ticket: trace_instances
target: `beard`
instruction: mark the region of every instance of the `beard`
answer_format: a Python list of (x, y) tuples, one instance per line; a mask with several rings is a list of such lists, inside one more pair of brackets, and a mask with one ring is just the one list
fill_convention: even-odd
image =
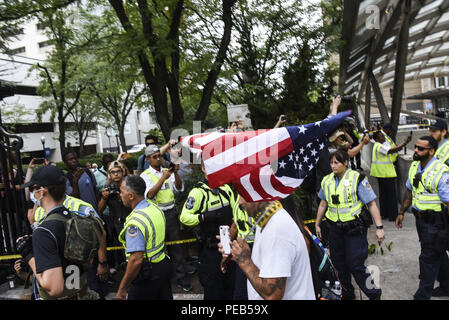
[(416, 161), (421, 161), (427, 159), (429, 154), (428, 153), (424, 155), (419, 156), (421, 155), (419, 155), (415, 152), (413, 155), (413, 160)]

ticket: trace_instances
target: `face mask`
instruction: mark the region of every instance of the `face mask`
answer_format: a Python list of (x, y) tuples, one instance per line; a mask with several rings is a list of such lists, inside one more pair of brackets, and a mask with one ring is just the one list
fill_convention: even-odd
[(34, 192), (30, 192), (30, 200), (39, 207), (40, 205), (40, 199), (36, 199), (34, 195)]

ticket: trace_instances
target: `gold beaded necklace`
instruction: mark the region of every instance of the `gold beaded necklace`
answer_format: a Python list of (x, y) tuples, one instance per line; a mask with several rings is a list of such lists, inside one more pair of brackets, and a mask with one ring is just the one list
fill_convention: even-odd
[(279, 201), (275, 201), (273, 202), (267, 206), (263, 212), (259, 212), (255, 217), (256, 224), (263, 229), (264, 227), (275, 213), (284, 207), (282, 205)]

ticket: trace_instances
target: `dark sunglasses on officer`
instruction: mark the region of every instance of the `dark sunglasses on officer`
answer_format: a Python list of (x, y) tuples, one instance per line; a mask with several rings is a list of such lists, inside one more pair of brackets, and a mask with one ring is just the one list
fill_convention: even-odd
[(428, 147), (419, 146), (415, 144), (414, 148), (417, 149), (419, 150), (417, 151), (423, 151), (427, 149), (431, 149), (432, 148)]

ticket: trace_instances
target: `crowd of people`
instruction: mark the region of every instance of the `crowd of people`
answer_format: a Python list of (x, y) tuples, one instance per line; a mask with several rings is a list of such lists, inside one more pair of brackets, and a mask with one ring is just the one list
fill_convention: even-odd
[[(75, 151), (67, 151), (63, 156), (66, 172), (49, 163), (39, 168), (31, 161), (23, 186), (29, 204), (28, 219), (34, 233), (17, 239), (17, 249), (23, 258), (15, 263), (16, 274), (24, 278), (31, 270), (36, 288), (35, 299), (105, 299), (112, 276), (119, 270), (124, 271), (116, 295), (118, 299), (173, 300), (171, 280), (186, 292), (193, 290), (188, 276), (197, 272), (206, 300), (243, 300), (274, 299), (311, 300), (316, 298), (309, 255), (310, 244), (305, 236), (300, 218), (286, 201), (248, 203), (230, 184), (210, 189), (204, 163), (199, 165), (204, 176), (188, 193), (186, 200), (179, 205), (176, 201), (178, 194), (184, 191), (185, 182), (192, 170), (191, 165), (174, 161), (181, 151), (175, 147), (178, 141), (172, 140), (160, 147), (156, 136), (148, 135), (145, 139), (146, 148), (133, 175), (122, 161), (107, 153), (103, 155), (101, 166), (81, 167)], [(383, 291), (377, 286), (370, 286), (365, 261), (368, 255), (367, 229), (373, 224), (378, 242), (384, 241), (383, 220), (395, 221), (397, 228), (401, 228), (405, 211), (411, 204), (421, 245), (419, 287), (414, 298), (419, 299), (449, 295), (449, 261), (446, 253), (448, 228), (447, 209), (449, 202), (449, 147), (446, 121), (440, 120), (431, 125), (429, 136), (420, 137), (416, 143), (402, 206), (399, 211), (396, 193), (396, 156), (411, 140), (411, 135), (397, 146), (391, 137), (392, 126), (387, 124), (372, 134), (357, 132), (354, 118), (348, 118), (341, 127), (330, 134), (327, 148), (323, 150), (314, 170), (302, 186), (316, 196), (318, 207), (315, 225), (316, 234), (320, 240), (326, 234), (331, 258), (337, 271), (342, 290), (341, 298), (345, 300), (356, 299), (350, 276), (370, 299), (380, 299)], [(102, 230), (96, 251), (88, 267), (81, 267), (81, 286), (75, 290), (67, 285), (67, 269), (72, 264), (67, 258), (66, 226), (61, 220), (49, 218), (56, 215), (67, 216), (72, 214), (94, 217)], [(181, 240), (181, 231), (184, 227), (192, 231), (198, 238), (198, 269), (186, 262), (186, 252), (178, 244), (167, 246), (166, 242)], [(377, 197), (361, 165), (360, 152), (369, 142), (374, 142), (370, 173), (379, 183), (379, 208), (376, 203)], [(219, 235), (219, 226), (229, 226), (232, 253), (225, 253)], [(335, 115), (342, 98), (334, 97), (329, 116)], [(227, 128), (230, 133), (245, 130), (241, 121)], [(274, 128), (282, 126), (287, 120), (282, 114)], [(435, 281), (439, 281), (440, 287), (433, 289)], [(122, 250), (105, 250), (121, 246)]]

